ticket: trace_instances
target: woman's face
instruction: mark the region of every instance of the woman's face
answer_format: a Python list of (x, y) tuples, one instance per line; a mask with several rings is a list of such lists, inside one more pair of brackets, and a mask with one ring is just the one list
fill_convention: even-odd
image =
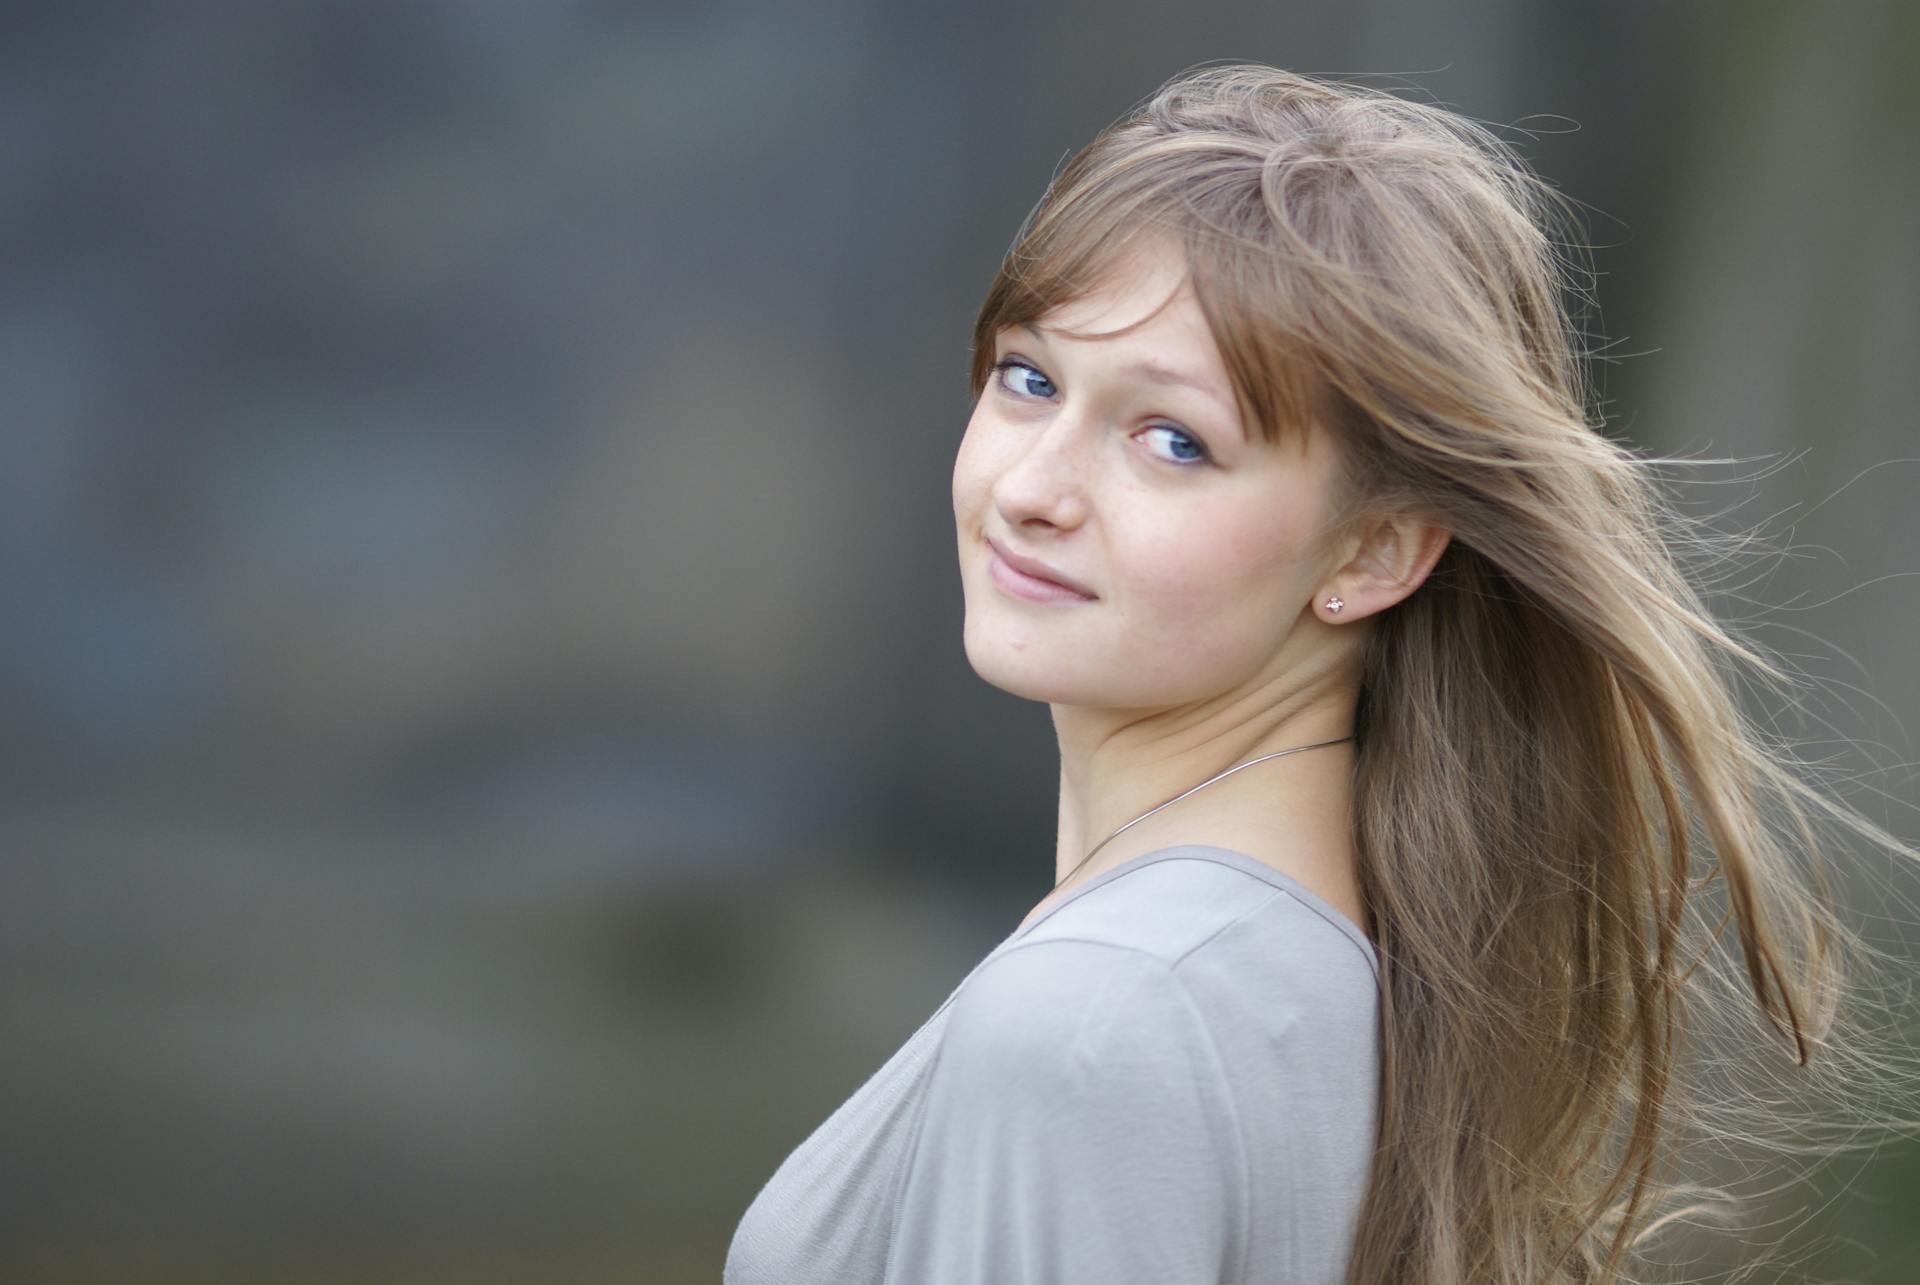
[[(1331, 570), (1311, 546), (1332, 509), (1332, 443), (1317, 429), (1272, 448), (1241, 424), (1222, 360), (1184, 277), (1184, 257), (1176, 244), (1155, 240), (1101, 291), (995, 337), (995, 368), (969, 419), (955, 462), (952, 489), (965, 608), (964, 641), (970, 663), (983, 678), (1016, 695), (1057, 704), (1136, 708), (1188, 703), (1261, 684), (1304, 658), (1300, 648), (1328, 641), (1312, 616), (1310, 598)], [(1087, 593), (1035, 595), (1033, 583), (1009, 573), (994, 549), (1040, 562)], [(1171, 302), (1129, 334), (1071, 339), (1056, 331), (1107, 332), (1140, 321), (1178, 289)]]

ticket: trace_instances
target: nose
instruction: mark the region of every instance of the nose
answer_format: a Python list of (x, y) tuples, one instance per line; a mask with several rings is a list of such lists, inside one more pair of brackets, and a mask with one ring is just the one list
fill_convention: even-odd
[(1033, 434), (1026, 446), (1005, 465), (990, 488), (993, 501), (1007, 528), (1017, 527), (1032, 519), (1063, 528), (1077, 527), (1085, 520), (1090, 463), (1086, 457), (1083, 426), (1074, 415), (1063, 412)]

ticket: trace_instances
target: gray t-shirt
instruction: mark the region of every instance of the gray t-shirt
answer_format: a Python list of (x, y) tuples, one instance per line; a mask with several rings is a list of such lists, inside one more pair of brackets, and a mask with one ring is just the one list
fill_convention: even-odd
[(1374, 1141), (1377, 1103), (1378, 962), (1371, 944), (1351, 921), (1308, 888), (1248, 854), (1209, 845), (1181, 845), (1143, 854), (1090, 879), (992, 950), (885, 1064), (785, 1159), (745, 1211), (726, 1256), (723, 1285), (1107, 1285), (1121, 1282), (1337, 1285), (1344, 1273)]

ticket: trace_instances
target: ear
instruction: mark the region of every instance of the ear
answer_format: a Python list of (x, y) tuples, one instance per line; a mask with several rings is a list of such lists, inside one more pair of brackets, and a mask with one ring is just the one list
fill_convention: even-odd
[(1310, 607), (1323, 622), (1334, 623), (1366, 617), (1391, 607), (1411, 594), (1426, 578), (1450, 540), (1450, 531), (1414, 513), (1378, 518), (1348, 543), (1346, 560), (1320, 584)]

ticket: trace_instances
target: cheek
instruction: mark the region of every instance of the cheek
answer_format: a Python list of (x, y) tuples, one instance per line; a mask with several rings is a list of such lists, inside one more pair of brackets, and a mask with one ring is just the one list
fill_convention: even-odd
[(1224, 511), (1217, 507), (1185, 512), (1178, 518), (1142, 531), (1127, 555), (1130, 591), (1143, 607), (1190, 626), (1197, 619), (1223, 625), (1233, 622), (1264, 622), (1284, 615), (1301, 579), (1298, 523), (1277, 521), (1269, 511)]
[(955, 456), (951, 484), (955, 517), (963, 517), (977, 512), (983, 503), (992, 478), (992, 462), (988, 431), (982, 415), (976, 411), (964, 430)]

